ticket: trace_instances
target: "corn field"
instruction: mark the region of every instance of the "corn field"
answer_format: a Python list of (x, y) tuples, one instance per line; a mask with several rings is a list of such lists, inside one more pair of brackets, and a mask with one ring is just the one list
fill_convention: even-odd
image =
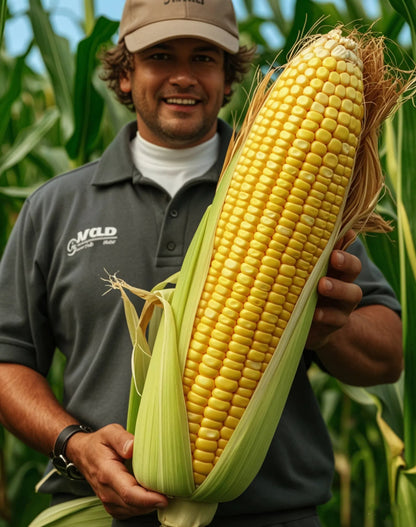
[[(370, 235), (364, 240), (370, 255), (391, 283), (403, 306), (405, 371), (400, 381), (393, 385), (362, 389), (344, 386), (315, 367), (310, 370), (310, 378), (329, 429), (335, 453), (336, 465), (332, 500), (318, 510), (323, 527), (408, 527), (416, 524), (416, 389), (411, 377), (416, 371), (416, 317), (411, 307), (416, 294), (416, 213), (413, 205), (416, 197), (414, 168), (416, 164), (416, 110), (410, 100), (402, 106), (393, 120), (387, 121), (380, 139), (379, 150), (386, 176), (388, 190), (380, 201), (379, 212), (395, 226), (391, 235)], [(36, 187), (58, 174), (99, 157), (121, 126), (135, 117), (116, 102), (99, 77), (98, 51), (115, 40), (119, 23), (95, 15), (94, 0), (84, 0), (84, 18), (76, 21), (84, 35), (73, 52), (68, 41), (58, 34), (51, 21), (54, 9), (59, 7), (59, 0), (51, 11), (47, 11), (40, 0), (29, 0), (26, 15), (33, 32), (33, 38), (21, 56), (11, 56), (4, 29), (14, 20), (5, 0), (0, 0), (0, 116), (0, 256), (24, 200)], [(258, 55), (251, 73), (236, 92), (231, 103), (221, 111), (221, 117), (231, 124), (241, 120), (252, 84), (257, 78), (257, 67), (263, 71), (285, 62), (287, 55), (299, 37), (309, 32), (326, 31), (340, 23), (364, 31), (369, 28), (386, 37), (387, 61), (405, 70), (411, 70), (416, 56), (416, 6), (414, 0), (375, 0), (369, 5), (358, 0), (321, 1), (295, 0), (288, 16), (285, 0), (266, 0), (260, 15), (255, 0), (241, 0), (240, 27), (242, 42), (258, 44)], [(42, 474), (47, 459), (21, 443), (0, 426), (0, 527), (24, 527), (48, 504), (47, 498), (35, 494), (34, 488)], [(64, 362), (58, 351), (49, 376), (58, 398), (62, 389), (60, 378)], [(43, 64), (41, 74), (32, 68), (28, 56), (36, 48)], [(281, 47), (270, 46), (265, 28), (274, 32)]]

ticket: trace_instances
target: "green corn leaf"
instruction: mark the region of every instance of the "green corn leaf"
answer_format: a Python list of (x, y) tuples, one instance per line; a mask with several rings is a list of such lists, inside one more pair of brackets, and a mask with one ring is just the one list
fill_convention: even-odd
[(405, 458), (409, 468), (416, 465), (416, 429), (414, 425), (416, 421), (416, 387), (414, 381), (414, 374), (416, 370), (416, 316), (414, 308), (414, 300), (416, 296), (416, 252), (415, 248), (416, 230), (416, 216), (414, 212), (414, 205), (416, 198), (416, 190), (412, 173), (408, 168), (414, 166), (415, 162), (414, 153), (416, 117), (416, 110), (413, 105), (412, 101), (408, 101), (398, 112), (397, 125), (397, 151), (399, 155), (397, 193), (397, 202), (399, 237), (400, 259), (401, 294), (404, 347), (405, 373), (404, 396), (404, 441), (406, 446)]
[[(416, 421), (416, 388), (412, 379), (416, 370), (416, 316), (413, 305), (416, 294), (416, 251), (415, 247), (416, 231), (416, 216), (414, 212), (414, 205), (416, 198), (416, 191), (412, 169), (415, 163), (414, 154), (414, 146), (416, 139), (416, 112), (412, 101), (407, 101), (398, 111), (394, 119), (387, 121), (385, 126), (386, 130), (386, 164), (388, 171), (389, 182), (396, 196), (397, 208), (397, 244), (389, 250), (397, 252), (393, 257), (398, 264), (400, 289), (399, 294), (402, 306), (405, 367), (404, 400), (404, 439), (406, 446), (406, 459), (410, 466), (414, 466), (416, 462), (416, 431), (414, 425)], [(389, 258), (388, 254), (380, 256), (375, 262), (382, 265), (384, 259)]]
[(29, 187), (0, 187), (0, 195), (11, 198), (15, 198), (23, 200), (27, 198), (33, 191), (37, 189), (39, 185), (35, 185), (37, 186)]
[[(386, 166), (388, 171), (389, 186), (395, 196), (397, 220), (396, 225), (397, 231), (394, 235), (395, 243), (385, 244), (384, 250), (372, 251), (370, 246), (370, 253), (377, 265), (386, 270), (386, 263), (390, 262), (387, 274), (399, 296), (402, 306), (404, 360), (405, 364), (403, 376), (397, 383), (365, 389), (345, 388), (351, 397), (362, 402), (375, 404), (377, 408), (377, 421), (384, 439), (389, 479), (389, 489), (395, 527), (401, 527), (416, 524), (416, 491), (415, 487), (416, 457), (416, 390), (414, 380), (416, 368), (416, 317), (414, 307), (414, 298), (416, 298), (416, 217), (414, 210), (416, 191), (412, 169), (415, 164), (414, 149), (416, 138), (416, 112), (412, 101), (408, 101), (398, 111), (395, 117), (385, 123), (384, 133)], [(391, 3), (396, 8), (406, 9), (409, 17), (415, 6), (397, 1)]]
[[(416, 217), (414, 206), (416, 195), (413, 171), (416, 162), (414, 145), (416, 138), (416, 112), (413, 101), (408, 101), (400, 110), (396, 124), (398, 129), (396, 146), (399, 157), (398, 181), (397, 186), (399, 235), (401, 259), (400, 273), (401, 277), (401, 298), (403, 309), (403, 329), (405, 366), (404, 377), (404, 452), (405, 466), (398, 479), (396, 492), (394, 496), (396, 505), (393, 509), (396, 525), (401, 527), (416, 524), (416, 403), (416, 389), (414, 379), (416, 368), (416, 316), (414, 306), (414, 301), (416, 293), (416, 253), (415, 249), (416, 229)], [(416, 6), (414, 1), (408, 2), (401, 0), (389, 0), (393, 7), (405, 17), (411, 29), (413, 52), (413, 57), (416, 57)]]
[(79, 44), (77, 52), (74, 96), (76, 103), (74, 107), (74, 114), (75, 130), (67, 145), (67, 151), (72, 159), (78, 159), (79, 163), (86, 162), (96, 146), (99, 136), (100, 127), (104, 109), (104, 101), (102, 97), (93, 85), (93, 77), (98, 65), (97, 52), (102, 44), (108, 41), (118, 28), (118, 23), (100, 16), (96, 23), (93, 32)]
[(25, 55), (17, 58), (11, 73), (6, 93), (0, 98), (0, 114), (2, 118), (0, 122), (0, 144), (2, 144), (8, 126), (9, 126), (12, 107), (13, 103), (20, 98), (22, 90), (23, 75), (26, 57)]
[[(389, 0), (391, 5), (406, 21), (408, 23), (411, 30), (413, 45), (414, 48), (416, 44), (416, 5), (414, 0)], [(416, 56), (415, 49), (414, 50), (413, 56)]]
[(416, 466), (411, 470), (405, 470), (400, 472), (398, 477), (397, 492), (397, 497), (396, 501), (393, 505), (392, 509), (395, 520), (395, 525), (406, 527), (404, 526), (416, 525), (416, 509), (415, 505), (416, 501)]
[[(397, 486), (398, 476), (404, 465), (403, 452), (404, 445), (403, 441), (396, 432), (402, 429), (402, 410), (399, 402), (399, 415), (392, 416), (390, 410), (393, 406), (397, 408), (397, 396), (401, 401), (401, 394), (391, 385), (383, 385), (371, 390), (364, 388), (342, 384), (340, 383), (343, 391), (352, 399), (363, 405), (374, 405), (377, 411), (376, 418), (384, 441), (387, 463), (389, 490), (392, 504), (394, 503), (397, 492)], [(396, 431), (390, 426), (392, 417), (395, 422)]]
[(33, 125), (24, 129), (19, 133), (13, 146), (9, 151), (0, 158), (0, 174), (22, 161), (39, 143), (55, 124), (59, 118), (59, 111), (55, 108), (47, 109), (40, 120)]
[(5, 24), (6, 20), (7, 8), (7, 0), (0, 0), (0, 47), (2, 46), (3, 42)]
[(53, 86), (56, 101), (61, 114), (61, 130), (63, 138), (66, 139), (72, 134), (73, 128), (73, 87), (74, 69), (68, 41), (54, 33), (47, 13), (44, 9), (40, 0), (30, 0), (30, 5), (29, 14), (36, 43), (39, 49), (48, 72)]

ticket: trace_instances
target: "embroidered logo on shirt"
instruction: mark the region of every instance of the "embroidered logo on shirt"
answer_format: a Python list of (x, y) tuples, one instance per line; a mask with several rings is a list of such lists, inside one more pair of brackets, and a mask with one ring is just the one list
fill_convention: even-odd
[(101, 243), (104, 245), (114, 245), (117, 241), (118, 238), (117, 233), (117, 228), (113, 227), (96, 227), (90, 228), (78, 232), (76, 237), (70, 240), (67, 245), (67, 252), (68, 256), (72, 256), (84, 249), (91, 248), (97, 243)]

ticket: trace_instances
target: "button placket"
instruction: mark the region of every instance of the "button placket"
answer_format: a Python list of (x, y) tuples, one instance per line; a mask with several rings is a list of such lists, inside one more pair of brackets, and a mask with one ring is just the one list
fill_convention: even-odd
[[(172, 241), (168, 241), (166, 246), (169, 252), (174, 252), (177, 246), (177, 244), (175, 241), (171, 240)], [(169, 214), (168, 214), (170, 219), (176, 219), (178, 216), (178, 210), (174, 208), (173, 208), (169, 210)]]

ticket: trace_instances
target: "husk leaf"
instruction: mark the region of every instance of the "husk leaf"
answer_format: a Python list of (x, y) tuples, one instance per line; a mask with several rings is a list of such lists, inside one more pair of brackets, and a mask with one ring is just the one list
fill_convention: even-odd
[(106, 512), (101, 501), (95, 497), (86, 497), (68, 501), (61, 504), (50, 507), (42, 512), (30, 523), (29, 527), (85, 527), (87, 524), (95, 527), (111, 527), (113, 518)]

